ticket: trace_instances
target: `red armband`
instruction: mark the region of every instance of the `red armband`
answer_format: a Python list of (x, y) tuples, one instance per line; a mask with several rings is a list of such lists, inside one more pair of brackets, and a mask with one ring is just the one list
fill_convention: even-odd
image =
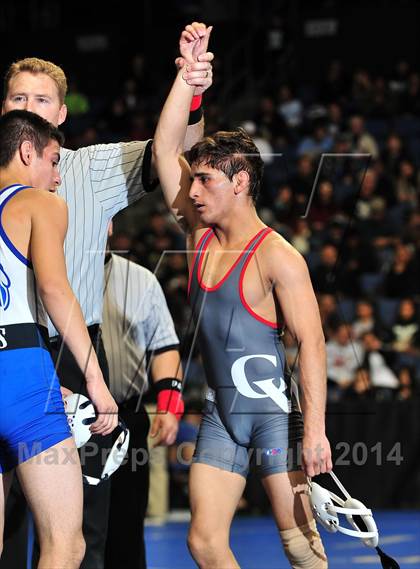
[(160, 380), (154, 384), (154, 388), (157, 394), (157, 412), (168, 412), (172, 413), (180, 420), (184, 412), (184, 403), (182, 399), (181, 388), (181, 381), (175, 378), (166, 378), (161, 380)]
[(197, 124), (201, 120), (203, 115), (202, 102), (202, 95), (193, 96), (191, 103), (189, 115), (188, 124), (189, 125)]
[(196, 111), (201, 106), (202, 102), (202, 95), (195, 95), (197, 96), (193, 96), (192, 99), (190, 108), (190, 112)]

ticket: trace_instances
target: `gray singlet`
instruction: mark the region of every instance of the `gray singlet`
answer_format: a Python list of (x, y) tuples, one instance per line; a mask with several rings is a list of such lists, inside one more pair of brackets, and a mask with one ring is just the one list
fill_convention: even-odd
[(250, 461), (254, 463), (262, 476), (275, 473), (299, 469), (300, 445), (303, 433), (303, 423), (294, 383), (288, 373), (278, 324), (266, 321), (253, 312), (243, 295), (242, 285), (246, 269), (256, 249), (272, 230), (265, 227), (251, 240), (223, 278), (214, 287), (206, 287), (201, 281), (203, 269), (207, 257), (206, 250), (215, 233), (210, 228), (199, 241), (190, 273), (189, 294), (194, 319), (198, 329), (198, 339), (209, 388), (195, 453), (194, 460), (247, 476)]

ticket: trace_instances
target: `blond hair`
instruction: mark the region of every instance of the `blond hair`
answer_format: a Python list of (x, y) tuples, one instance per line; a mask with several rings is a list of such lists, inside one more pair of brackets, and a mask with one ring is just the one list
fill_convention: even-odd
[(10, 82), (19, 72), (29, 72), (33, 74), (42, 73), (49, 76), (55, 83), (57, 87), (60, 103), (63, 104), (67, 91), (67, 80), (64, 71), (58, 66), (48, 61), (37, 58), (25, 58), (11, 64), (6, 73), (4, 80), (4, 98), (6, 98)]

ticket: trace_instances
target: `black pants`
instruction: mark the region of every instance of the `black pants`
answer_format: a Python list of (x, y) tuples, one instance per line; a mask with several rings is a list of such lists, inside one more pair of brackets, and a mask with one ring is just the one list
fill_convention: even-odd
[(130, 442), (128, 452), (128, 460), (111, 476), (111, 495), (109, 515), (108, 535), (106, 545), (105, 569), (146, 569), (146, 560), (144, 538), (144, 520), (147, 508), (149, 484), (149, 464), (147, 446), (147, 436), (149, 428), (149, 419), (143, 405), (136, 413), (137, 397), (120, 406), (119, 413), (130, 431)]
[[(104, 556), (108, 522), (110, 491), (110, 482), (106, 481), (95, 487), (84, 485), (83, 532), (86, 543), (86, 553), (80, 569), (104, 569)], [(24, 497), (15, 482), (7, 505), (5, 529), (4, 553), (0, 562), (0, 569), (24, 569), (26, 565), (27, 537), (26, 524), (26, 515), (22, 514)], [(52, 341), (50, 345), (51, 354), (57, 366), (57, 371), (61, 384), (75, 392), (87, 394), (85, 380), (83, 375), (67, 346), (60, 341)], [(91, 339), (97, 353), (99, 362), (106, 382), (109, 383), (108, 372), (108, 366), (100, 334), (99, 326), (95, 325), (88, 328)], [(96, 436), (91, 438), (91, 442), (95, 442), (101, 447), (109, 448), (112, 444), (111, 437)], [(37, 555), (34, 555), (34, 561), (35, 567)]]

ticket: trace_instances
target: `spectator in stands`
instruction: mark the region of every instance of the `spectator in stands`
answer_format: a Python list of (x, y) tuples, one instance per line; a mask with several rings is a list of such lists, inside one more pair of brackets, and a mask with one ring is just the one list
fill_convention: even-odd
[(322, 246), (320, 256), (320, 262), (318, 266), (311, 271), (311, 275), (314, 288), (316, 292), (334, 294), (341, 293), (352, 298), (357, 297), (360, 293), (360, 289), (358, 279), (358, 267), (348, 266), (338, 259), (338, 250), (336, 246), (330, 243), (327, 243)]
[(385, 143), (385, 147), (381, 155), (382, 162), (386, 170), (392, 177), (396, 178), (398, 175), (401, 161), (409, 157), (406, 149), (400, 136), (396, 132), (391, 132), (388, 136)]
[(393, 398), (399, 385), (398, 379), (394, 371), (395, 361), (395, 355), (393, 351), (388, 349), (376, 335), (372, 332), (367, 332), (362, 335), (362, 341), (364, 352), (363, 366), (368, 370), (371, 384), (375, 391), (377, 400), (388, 400)]
[(357, 302), (356, 307), (356, 316), (355, 320), (351, 323), (352, 333), (353, 337), (357, 340), (361, 339), (362, 335), (368, 332), (374, 331), (377, 328), (373, 305), (369, 300), (362, 299)]
[(69, 82), (69, 86), (67, 94), (65, 98), (65, 103), (67, 107), (68, 112), (70, 116), (78, 116), (83, 115), (89, 112), (90, 106), (88, 97), (83, 93), (79, 90), (77, 81), (74, 79)]
[(254, 122), (258, 125), (262, 135), (268, 140), (276, 146), (283, 146), (284, 140), (288, 138), (287, 126), (283, 117), (277, 112), (273, 98), (267, 95), (260, 98), (258, 110), (254, 118)]
[(396, 197), (399, 205), (404, 206), (404, 213), (406, 212), (415, 210), (419, 204), (419, 192), (420, 184), (419, 175), (416, 168), (413, 163), (413, 162), (407, 159), (403, 159), (399, 164), (396, 180)]
[(354, 380), (357, 370), (360, 366), (363, 360), (364, 352), (363, 348), (359, 342), (353, 340), (351, 336), (351, 330), (345, 323), (340, 323), (331, 338), (326, 342), (328, 386), (328, 396), (330, 400), (337, 400), (341, 398), (343, 392)]
[(356, 369), (355, 376), (354, 380), (348, 387), (343, 394), (343, 399), (352, 401), (371, 400), (374, 398), (374, 391), (372, 387), (368, 370), (365, 367), (361, 366)]
[(418, 209), (411, 213), (408, 218), (408, 222), (406, 223), (402, 233), (402, 238), (404, 242), (412, 242), (415, 248), (417, 255), (417, 260), (416, 262), (419, 267), (420, 263), (420, 257), (419, 259), (420, 251), (420, 210)]
[(403, 401), (409, 399), (410, 399), (416, 395), (418, 390), (416, 389), (415, 382), (415, 370), (413, 366), (404, 366), (399, 369), (398, 374), (399, 386), (396, 394), (396, 398)]
[(365, 244), (369, 243), (375, 248), (377, 253), (383, 250), (392, 248), (396, 240), (398, 232), (397, 228), (388, 221), (387, 209), (385, 200), (381, 197), (375, 197), (369, 202), (370, 213), (368, 218), (360, 220), (355, 224)]
[(333, 137), (334, 141), (344, 130), (344, 125), (343, 112), (342, 108), (339, 103), (335, 102), (331, 102), (328, 106), (327, 111), (327, 126), (326, 124), (327, 132)]
[(379, 156), (379, 148), (373, 136), (369, 134), (365, 128), (365, 122), (362, 116), (357, 114), (350, 117), (349, 126), (353, 139), (352, 153), (365, 153), (371, 155), (372, 159), (376, 160)]
[(294, 199), (298, 209), (298, 214), (301, 215), (305, 212), (306, 206), (314, 184), (316, 171), (314, 163), (310, 157), (305, 155), (299, 158), (297, 163), (296, 174), (290, 178), (289, 183), (293, 191)]
[(312, 270), (311, 274), (313, 286), (315, 291), (320, 293), (335, 294), (337, 291), (336, 275), (337, 263), (337, 248), (331, 244), (325, 244), (322, 248), (320, 254), (320, 263), (316, 268)]
[(352, 270), (357, 270), (361, 273), (370, 273), (378, 271), (379, 267), (376, 251), (369, 239), (362, 239), (360, 231), (355, 227), (351, 227), (346, 230), (345, 239), (341, 241), (340, 257), (342, 264)]
[(328, 340), (331, 337), (332, 331), (336, 330), (340, 322), (337, 306), (337, 301), (335, 296), (331, 294), (318, 294), (317, 297), (320, 313), (324, 334)]
[(297, 151), (297, 156), (307, 155), (315, 159), (319, 158), (320, 155), (331, 151), (333, 144), (333, 137), (329, 132), (324, 122), (317, 122), (313, 125), (311, 134), (303, 138), (298, 146)]
[(414, 301), (410, 298), (406, 298), (401, 300), (395, 322), (392, 326), (392, 343), (393, 349), (397, 351), (415, 355), (420, 353), (420, 328), (419, 315)]
[(329, 180), (325, 179), (321, 180), (314, 195), (310, 210), (308, 216), (309, 221), (314, 228), (314, 229), (321, 230), (329, 223), (334, 215), (338, 212), (338, 208), (335, 202), (332, 183)]
[(279, 88), (278, 95), (278, 104), (277, 111), (284, 120), (289, 128), (293, 130), (299, 128), (302, 122), (303, 114), (303, 106), (300, 100), (295, 97), (293, 93), (290, 85), (284, 84)]
[(367, 171), (359, 173), (360, 192), (356, 204), (354, 204), (354, 196), (352, 196), (344, 203), (344, 208), (352, 211), (354, 206), (355, 215), (357, 220), (365, 220), (370, 218), (372, 207), (372, 200), (378, 196), (377, 190), (378, 182), (378, 176), (375, 170), (371, 167), (365, 170)]
[(290, 240), (291, 244), (304, 256), (310, 252), (310, 240), (312, 232), (306, 219), (297, 218), (295, 223), (293, 235)]
[(247, 120), (240, 125), (252, 138), (261, 155), (262, 161), (263, 159), (265, 165), (268, 165), (272, 163), (274, 159), (273, 154), (274, 150), (269, 139), (264, 136), (259, 128), (257, 128), (257, 124), (253, 121)]
[(391, 267), (386, 275), (383, 288), (385, 296), (393, 298), (400, 298), (420, 293), (419, 272), (414, 253), (414, 245), (407, 243), (399, 242), (395, 247), (394, 252), (394, 256)]

